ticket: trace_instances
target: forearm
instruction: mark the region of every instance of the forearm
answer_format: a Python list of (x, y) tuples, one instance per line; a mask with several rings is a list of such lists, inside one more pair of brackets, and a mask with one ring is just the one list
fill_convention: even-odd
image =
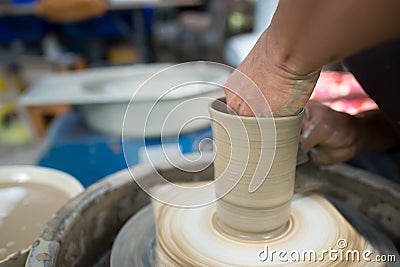
[(265, 38), (268, 38), (267, 45), (273, 48), (274, 61), (296, 74), (301, 75), (316, 71), (325, 64), (345, 57), (378, 44), (400, 37), (400, 18), (399, 14), (400, 6), (400, 0), (281, 0)]
[[(340, 59), (378, 44), (400, 37), (400, 18), (398, 14), (400, 9), (400, 0), (280, 0), (277, 10), (268, 29), (264, 32), (250, 53), (237, 69), (244, 73), (261, 91), (268, 102), (272, 113), (276, 116), (288, 116), (296, 114), (305, 106), (316, 84), (320, 70), (327, 63)], [(240, 115), (249, 116), (255, 115), (249, 106), (254, 105), (250, 92), (242, 93), (247, 88), (241, 88), (233, 92), (226, 91), (228, 106)], [(228, 88), (234, 79), (230, 78), (227, 83)]]
[(357, 153), (360, 153), (372, 151), (381, 151), (396, 147), (400, 145), (400, 137), (388, 120), (380, 110), (370, 110), (357, 114), (356, 117), (359, 118), (360, 124), (360, 133), (357, 148)]

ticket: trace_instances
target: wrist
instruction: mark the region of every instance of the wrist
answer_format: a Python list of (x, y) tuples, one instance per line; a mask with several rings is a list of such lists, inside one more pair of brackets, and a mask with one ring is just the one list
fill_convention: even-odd
[(269, 59), (282, 73), (282, 74), (287, 76), (288, 78), (300, 80), (307, 80), (318, 75), (325, 63), (317, 64), (311, 60), (316, 55), (306, 54), (297, 48), (297, 46), (290, 43), (285, 42), (285, 40), (279, 37), (279, 34), (274, 31), (274, 28), (268, 29), (262, 34), (261, 38), (264, 40), (267, 53), (266, 54)]
[[(265, 53), (261, 54), (267, 65), (269, 84), (275, 84), (274, 92), (269, 92), (269, 96), (266, 95), (271, 101), (271, 108), (275, 116), (289, 116), (297, 114), (305, 106), (311, 95), (319, 77), (321, 69), (318, 69), (311, 72), (305, 72), (298, 67), (294, 62), (285, 57), (285, 49), (280, 44), (275, 42), (276, 38), (271, 38), (268, 29), (267, 29), (260, 38), (260, 45), (263, 46)], [(270, 99), (270, 98), (274, 96), (281, 99)], [(274, 104), (279, 104), (280, 106), (274, 108)], [(267, 92), (267, 90), (262, 91)]]

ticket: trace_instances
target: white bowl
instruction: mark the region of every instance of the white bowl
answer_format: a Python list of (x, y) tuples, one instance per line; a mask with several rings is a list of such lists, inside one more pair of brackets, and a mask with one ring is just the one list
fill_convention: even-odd
[[(162, 135), (174, 135), (180, 132), (192, 132), (208, 126), (210, 122), (204, 119), (189, 123), (182, 129), (183, 125), (177, 122), (186, 121), (191, 118), (208, 116), (208, 104), (214, 99), (224, 97), (222, 86), (214, 86), (205, 83), (179, 88), (164, 96), (161, 101), (157, 101), (168, 89), (184, 82), (197, 81), (223, 85), (232, 70), (227, 66), (219, 64), (212, 64), (205, 62), (190, 62), (177, 65), (165, 63), (139, 64), (127, 67), (117, 67), (97, 68), (84, 71), (64, 74), (54, 74), (44, 77), (32, 86), (20, 99), (20, 104), (27, 107), (32, 106), (66, 103), (78, 106), (83, 112), (85, 123), (92, 129), (99, 132), (116, 136), (121, 136), (124, 117), (128, 106), (133, 96), (133, 100), (127, 114), (132, 125), (125, 124), (124, 136), (132, 138), (142, 138), (144, 129), (146, 127), (146, 137), (160, 137), (162, 128)], [(164, 122), (171, 111), (175, 110), (181, 104), (180, 110), (169, 119), (170, 123), (163, 128)], [(146, 112), (152, 110), (152, 119), (148, 120)], [(196, 101), (184, 104), (195, 98), (204, 98), (203, 101)], [(152, 77), (151, 82), (146, 80)], [(153, 110), (154, 103), (157, 104)], [(151, 76), (158, 73), (155, 77)], [(210, 99), (207, 103), (206, 98)]]

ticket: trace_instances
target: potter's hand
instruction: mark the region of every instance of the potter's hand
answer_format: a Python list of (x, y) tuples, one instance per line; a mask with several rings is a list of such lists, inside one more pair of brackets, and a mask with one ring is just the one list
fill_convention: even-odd
[[(357, 0), (349, 1), (311, 0), (304, 1), (280, 0), (269, 27), (261, 36), (258, 42), (238, 69), (247, 75), (261, 89), (262, 93), (269, 102), (272, 112), (277, 116), (294, 115), (305, 105), (318, 77), (319, 71), (323, 65), (342, 59), (356, 53), (400, 37), (400, 17), (398, 13), (400, 6), (399, 0), (372, 1)], [(251, 116), (255, 115), (243, 101), (240, 97), (226, 90), (228, 106), (241, 115)], [(263, 99), (245, 94), (239, 94), (247, 97), (251, 106)], [(231, 77), (226, 86), (234, 85), (237, 80)], [(248, 93), (248, 87), (239, 89)], [(359, 6), (363, 6), (362, 13)]]
[[(287, 66), (280, 63), (274, 53), (276, 44), (268, 42), (268, 29), (261, 37), (247, 57), (233, 74), (229, 78), (225, 87), (225, 92), (228, 106), (239, 115), (246, 116), (268, 116), (269, 112), (265, 111), (265, 103), (263, 108), (263, 101), (267, 100), (271, 110), (274, 116), (287, 116), (297, 114), (304, 106), (308, 100), (319, 76), (319, 69), (310, 73), (300, 74), (293, 71)], [(249, 84), (252, 80), (259, 89)], [(255, 92), (260, 89), (262, 94)], [(250, 80), (245, 81), (246, 75)]]
[(310, 101), (307, 105), (305, 111), (305, 115), (303, 119), (300, 139), (301, 145), (304, 151), (308, 152), (313, 161), (317, 164), (323, 165), (346, 161), (352, 158), (358, 152), (360, 137), (361, 119), (355, 116), (333, 110), (328, 107), (316, 102)]
[(347, 161), (357, 154), (366, 152), (377, 151), (382, 151), (400, 146), (400, 137), (391, 124), (380, 110), (370, 110), (362, 112), (354, 116), (344, 113), (335, 111), (323, 105), (316, 102), (310, 101), (307, 105), (305, 111), (305, 115), (303, 119), (300, 140), (301, 145), (304, 151), (308, 152), (315, 163), (323, 165)]

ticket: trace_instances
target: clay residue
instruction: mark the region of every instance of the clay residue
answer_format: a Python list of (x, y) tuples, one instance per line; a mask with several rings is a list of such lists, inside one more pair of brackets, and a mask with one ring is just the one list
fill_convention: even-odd
[[(339, 260), (332, 260), (328, 257), (321, 258), (325, 250), (331, 248), (345, 252), (354, 250), (361, 251), (370, 250), (374, 256), (377, 252), (348, 222), (327, 199), (317, 194), (306, 195), (296, 194), (293, 199), (290, 226), (284, 233), (266, 241), (251, 241), (238, 238), (234, 236), (229, 236), (217, 227), (216, 204), (194, 208), (179, 208), (169, 206), (153, 200), (153, 209), (156, 225), (156, 256), (157, 266), (279, 266), (283, 264), (276, 258), (269, 258), (264, 261), (256, 256), (267, 245), (270, 250), (279, 251), (314, 251), (319, 260), (307, 260), (296, 262), (286, 262), (283, 266), (343, 266), (344, 262), (347, 266), (381, 266), (373, 262), (365, 262), (364, 260), (343, 262)], [(172, 198), (195, 198), (200, 196), (187, 193), (177, 195), (173, 187), (165, 185), (154, 188), (154, 193), (168, 194)]]
[(22, 184), (14, 183), (4, 185), (0, 185), (0, 261), (6, 257), (6, 256), (25, 248), (32, 244), (33, 240), (38, 237), (42, 228), (51, 217), (69, 198), (67, 194), (60, 190), (49, 186), (39, 184), (29, 183)]

